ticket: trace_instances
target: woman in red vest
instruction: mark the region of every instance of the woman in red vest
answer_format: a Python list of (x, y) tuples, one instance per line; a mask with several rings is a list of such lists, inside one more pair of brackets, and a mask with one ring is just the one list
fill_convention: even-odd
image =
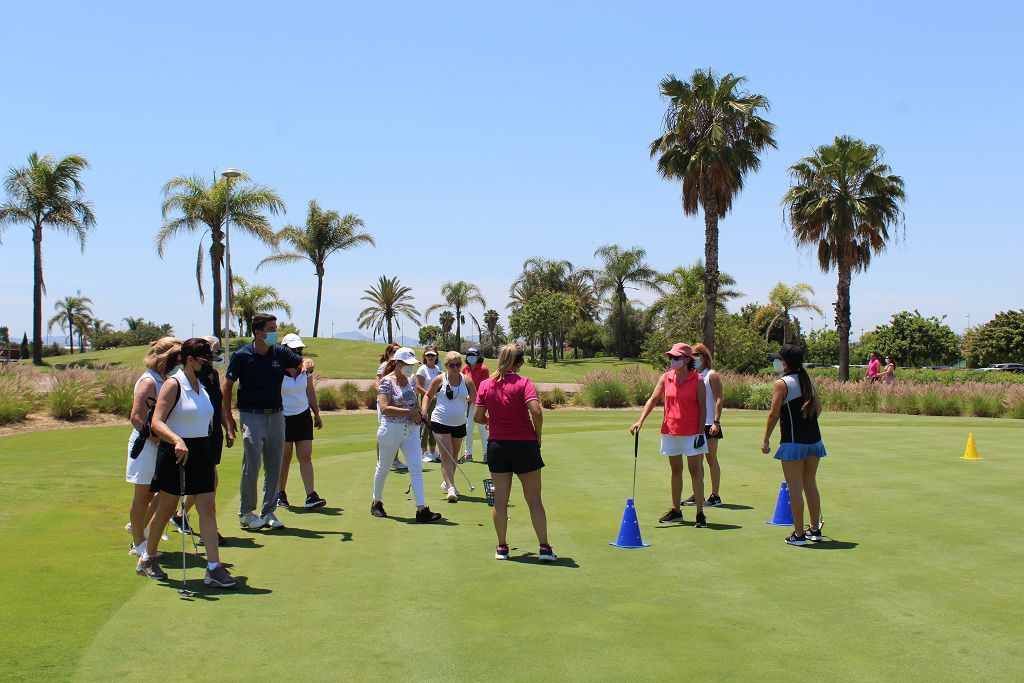
[(675, 343), (667, 353), (671, 369), (660, 377), (652, 394), (643, 408), (639, 420), (631, 426), (630, 432), (637, 435), (646, 419), (660, 400), (664, 397), (664, 415), (661, 431), (661, 454), (668, 456), (671, 468), (671, 483), (672, 507), (660, 518), (658, 522), (684, 521), (679, 502), (682, 492), (682, 456), (687, 455), (687, 465), (692, 483), (696, 510), (695, 528), (705, 528), (707, 524), (703, 509), (703, 454), (707, 451), (704, 429), (706, 414), (706, 392), (704, 380), (694, 371), (693, 348), (684, 343)]

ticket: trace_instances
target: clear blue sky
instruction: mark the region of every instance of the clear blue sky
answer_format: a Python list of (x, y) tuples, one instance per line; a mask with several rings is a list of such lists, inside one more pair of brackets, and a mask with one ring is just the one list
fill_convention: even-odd
[[(355, 329), (360, 296), (381, 274), (396, 275), (413, 288), (420, 309), (437, 302), (442, 281), (464, 279), (480, 284), (490, 306), (504, 313), (509, 284), (529, 256), (542, 255), (588, 265), (600, 243), (641, 244), (661, 271), (692, 262), (703, 254), (703, 221), (681, 214), (678, 186), (659, 179), (646, 152), (665, 111), (656, 89), (660, 77), (709, 66), (746, 75), (750, 88), (770, 98), (779, 148), (768, 153), (721, 227), (721, 268), (735, 277), (747, 300), (763, 300), (776, 281), (812, 283), (831, 326), (836, 275), (819, 273), (813, 253), (797, 251), (782, 221), (779, 199), (788, 187), (787, 166), (837, 134), (851, 134), (885, 147), (892, 169), (907, 180), (906, 237), (853, 281), (854, 337), (904, 308), (948, 317), (955, 330), (1022, 305), (1024, 235), (1019, 214), (1022, 11), (1013, 3), (734, 3), (725, 10), (679, 2), (663, 3), (65, 3), (16, 3), (7, 7), (0, 35), (5, 57), (0, 168), (21, 165), (29, 152), (84, 155), (93, 164), (83, 177), (99, 221), (83, 255), (69, 237), (50, 232), (44, 239), (48, 318), (54, 301), (79, 289), (93, 298), (96, 315), (114, 323), (129, 315), (173, 323), (180, 336), (209, 333), (210, 307), (199, 303), (193, 274), (198, 235), (178, 238), (161, 261), (151, 245), (160, 224), (161, 185), (172, 176), (237, 167), (280, 192), (289, 210), (273, 224), (302, 223), (308, 201), (362, 217), (379, 246), (335, 255), (328, 264), (322, 331)], [(18, 337), (31, 327), (31, 243), (27, 226), (8, 227), (0, 247), (0, 320)], [(294, 321), (311, 334), (316, 280), (309, 266), (262, 269), (256, 279), (276, 286), (295, 309)], [(250, 239), (233, 240), (235, 272), (250, 278), (267, 249)]]

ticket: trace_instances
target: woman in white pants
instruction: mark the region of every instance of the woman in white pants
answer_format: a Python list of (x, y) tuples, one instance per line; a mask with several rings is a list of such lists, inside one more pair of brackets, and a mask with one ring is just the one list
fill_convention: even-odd
[(415, 387), (411, 379), (415, 373), (417, 361), (414, 350), (403, 346), (395, 352), (379, 382), (378, 397), (378, 407), (382, 416), (377, 434), (378, 456), (374, 480), (373, 500), (370, 510), (374, 517), (387, 517), (382, 502), (384, 487), (391, 464), (400, 448), (405, 454), (417, 510), (415, 516), (416, 522), (432, 522), (441, 519), (441, 514), (432, 512), (425, 504), (422, 466), (419, 449), (420, 439), (419, 427), (424, 420), (417, 398)]
[(452, 351), (447, 353), (444, 362), (444, 372), (432, 380), (422, 401), (422, 407), (425, 415), (430, 410), (429, 427), (436, 439), (441, 452), (442, 473), (443, 477), (442, 488), (446, 492), (448, 502), (457, 502), (459, 494), (454, 482), (454, 472), (456, 465), (456, 459), (467, 432), (467, 424), (470, 407), (475, 405), (476, 389), (471, 379), (460, 372), (462, 364), (460, 353)]
[[(465, 441), (465, 456), (459, 462), (472, 462), (474, 447), (473, 443), (475, 434), (479, 431), (482, 450), (482, 462), (487, 465), (487, 448), (489, 437), (489, 431), (487, 423), (476, 423), (471, 414), (467, 427), (467, 437)], [(483, 357), (477, 349), (470, 347), (466, 354), (466, 364), (462, 370), (462, 374), (471, 380), (475, 387), (479, 388), (484, 380), (488, 379), (490, 372), (484, 361)]]

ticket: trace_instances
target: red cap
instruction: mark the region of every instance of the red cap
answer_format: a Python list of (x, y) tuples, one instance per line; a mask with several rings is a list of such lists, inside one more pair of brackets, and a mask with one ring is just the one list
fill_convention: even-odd
[(666, 356), (693, 356), (693, 350), (690, 345), (683, 343), (677, 343), (672, 346), (670, 350), (665, 353)]

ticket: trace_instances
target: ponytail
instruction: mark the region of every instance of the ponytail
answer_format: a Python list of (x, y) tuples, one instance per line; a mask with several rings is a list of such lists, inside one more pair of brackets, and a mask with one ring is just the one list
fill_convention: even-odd
[(503, 346), (500, 350), (498, 358), (498, 366), (496, 371), (491, 375), (491, 379), (497, 383), (501, 381), (507, 373), (524, 361), (524, 352), (521, 346), (516, 343), (510, 343)]
[(805, 418), (810, 416), (814, 406), (814, 391), (810, 377), (805, 368), (801, 365), (797, 371), (798, 380), (802, 395), (805, 400), (801, 408), (801, 412)]

